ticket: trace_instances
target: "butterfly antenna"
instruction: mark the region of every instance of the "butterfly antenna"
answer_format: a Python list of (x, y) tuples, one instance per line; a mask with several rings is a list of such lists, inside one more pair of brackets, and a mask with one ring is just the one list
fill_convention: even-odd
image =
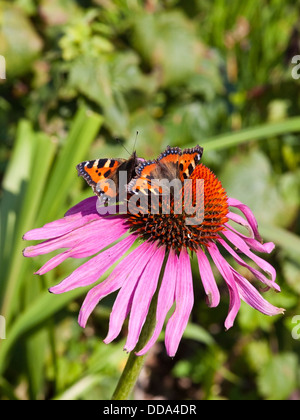
[(116, 138), (116, 141), (118, 141), (122, 147), (126, 150), (126, 151), (130, 156), (130, 152), (128, 150), (121, 141), (120, 139)]
[(137, 139), (139, 133), (140, 132), (136, 131), (135, 141), (134, 142), (133, 151), (135, 151)]

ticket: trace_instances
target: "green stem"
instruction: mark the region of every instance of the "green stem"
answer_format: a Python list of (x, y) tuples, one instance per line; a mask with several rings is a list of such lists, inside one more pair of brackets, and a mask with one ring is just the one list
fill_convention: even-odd
[(135, 353), (142, 349), (151, 337), (152, 335), (156, 320), (156, 308), (157, 298), (154, 298), (150, 306), (147, 318), (141, 333), (140, 338), (137, 345), (134, 350), (130, 353), (126, 364), (111, 400), (124, 400), (128, 399), (133, 388), (138, 378), (145, 361), (146, 355), (140, 356), (136, 356)]
[(144, 347), (151, 337), (155, 327), (156, 321), (156, 311), (158, 294), (162, 280), (163, 275), (165, 268), (166, 262), (168, 258), (168, 253), (167, 251), (165, 258), (158, 283), (158, 286), (151, 302), (146, 320), (142, 330), (140, 336), (139, 340), (134, 350), (130, 353), (126, 364), (118, 383), (114, 393), (113, 392), (112, 400), (124, 400), (128, 399), (133, 388), (137, 380), (144, 363), (147, 354), (142, 356), (136, 356), (135, 352), (136, 353)]
[(133, 350), (129, 355), (126, 365), (122, 374), (120, 378), (114, 393), (111, 400), (127, 400), (137, 380), (141, 370), (143, 366), (146, 355), (142, 356), (136, 356)]

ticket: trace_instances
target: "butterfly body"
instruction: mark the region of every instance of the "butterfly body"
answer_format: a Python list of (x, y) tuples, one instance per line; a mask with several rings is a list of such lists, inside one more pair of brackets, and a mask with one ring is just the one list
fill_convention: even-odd
[(165, 186), (164, 192), (170, 192), (170, 183), (175, 180), (179, 180), (182, 184), (185, 179), (190, 177), (200, 160), (203, 153), (203, 148), (197, 145), (193, 148), (183, 150), (178, 147), (172, 147), (168, 146), (164, 152), (159, 155), (157, 159), (145, 161), (145, 160), (137, 157), (136, 152), (133, 152), (129, 159), (115, 158), (117, 159), (99, 159), (82, 162), (77, 165), (78, 176), (82, 176), (104, 203), (108, 201), (118, 201), (121, 190), (126, 196), (127, 192), (131, 195), (141, 193), (147, 195), (151, 193), (159, 196), (162, 192), (162, 187)]
[(149, 191), (155, 194), (161, 194), (161, 185), (167, 184), (174, 180), (180, 180), (181, 182), (190, 177), (196, 166), (199, 163), (203, 153), (203, 148), (199, 146), (193, 148), (180, 150), (180, 148), (168, 146), (166, 150), (162, 153), (159, 156), (156, 160), (152, 160), (141, 162), (135, 170), (137, 175), (128, 183), (128, 191), (132, 194), (142, 193), (148, 195)]

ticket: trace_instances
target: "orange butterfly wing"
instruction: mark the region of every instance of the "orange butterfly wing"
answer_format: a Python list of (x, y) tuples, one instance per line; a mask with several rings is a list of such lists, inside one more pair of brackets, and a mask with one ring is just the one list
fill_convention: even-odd
[(157, 185), (157, 181), (165, 180), (170, 182), (175, 179), (179, 179), (182, 183), (185, 179), (189, 178), (202, 156), (203, 150), (199, 145), (191, 149), (184, 149), (183, 151), (177, 147), (172, 148), (169, 145), (166, 150), (155, 160), (142, 162), (136, 169), (137, 176), (128, 184), (128, 191), (133, 194), (133, 193), (138, 194), (138, 193), (149, 194), (149, 191), (155, 194), (161, 194), (161, 187)]
[(86, 181), (93, 189), (95, 193), (99, 196), (105, 195), (109, 198), (114, 198), (117, 193), (116, 189), (111, 188), (111, 183), (107, 180), (113, 178), (121, 164), (127, 160), (123, 159), (98, 159), (95, 160), (83, 162), (77, 165), (78, 175), (83, 177)]

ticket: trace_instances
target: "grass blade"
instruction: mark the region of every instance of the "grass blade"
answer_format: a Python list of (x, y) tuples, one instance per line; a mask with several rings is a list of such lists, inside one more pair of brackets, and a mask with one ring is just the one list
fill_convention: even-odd
[[(257, 141), (282, 135), (288, 133), (296, 132), (300, 132), (300, 117), (294, 117), (286, 120), (274, 123), (263, 124), (252, 128), (248, 128), (237, 132), (232, 132), (227, 134), (223, 134), (219, 136), (209, 139), (201, 144), (206, 150), (217, 150), (235, 146), (246, 142), (253, 141)], [(192, 146), (186, 146), (189, 147), (194, 147)]]
[(39, 216), (39, 222), (44, 224), (46, 216), (48, 220), (54, 219), (58, 215), (58, 210), (71, 188), (75, 178), (77, 175), (75, 167), (86, 155), (90, 146), (96, 135), (103, 121), (103, 117), (83, 107), (77, 113), (70, 132), (67, 139), (60, 152), (55, 164), (42, 205)]

